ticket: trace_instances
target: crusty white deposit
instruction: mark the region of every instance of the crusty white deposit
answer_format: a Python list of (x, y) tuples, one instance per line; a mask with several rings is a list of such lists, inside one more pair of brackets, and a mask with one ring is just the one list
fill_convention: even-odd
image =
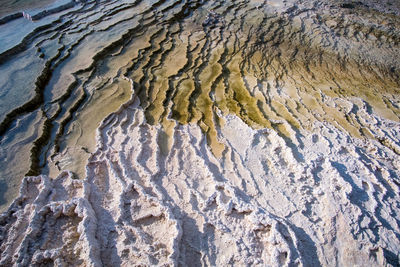
[[(214, 157), (200, 128), (195, 125), (178, 125), (174, 128), (172, 149), (164, 156), (159, 147), (162, 140), (159, 127), (147, 124), (137, 99), (134, 98), (116, 114), (109, 116), (98, 130), (98, 145), (87, 166), (88, 177), (84, 180), (76, 180), (71, 173), (65, 172), (54, 180), (44, 176), (24, 178), (19, 196), (1, 218), (1, 266), (17, 266), (38, 265), (53, 262), (58, 266), (186, 266), (189, 262), (193, 266), (376, 266), (397, 265), (400, 246), (399, 233), (399, 196), (400, 156), (376, 141), (355, 139), (326, 123), (315, 123), (311, 132), (298, 131), (294, 140), (288, 140), (267, 129), (253, 130), (234, 115), (224, 116), (225, 125), (218, 130), (218, 137), (226, 146), (221, 160)], [(360, 99), (352, 99), (347, 105), (357, 105), (359, 117), (369, 120), (377, 136), (384, 132), (388, 140), (400, 138), (399, 124), (368, 114)]]
[[(314, 1), (310, 0), (270, 1), (203, 1), (199, 0), (165, 1), (116, 0), (73, 2), (73, 8), (45, 15), (44, 20), (30, 21), (29, 27), (52, 21), (30, 35), (7, 51), (0, 51), (1, 104), (0, 141), (0, 186), (7, 185), (7, 189), (0, 188), (0, 205), (7, 203), (23, 175), (15, 177), (20, 172), (36, 175), (23, 178), (18, 197), (0, 217), (0, 266), (333, 266), (400, 266), (400, 23), (398, 1)], [(26, 18), (22, 17), (1, 23), (0, 37), (8, 35), (14, 25), (24, 25)]]

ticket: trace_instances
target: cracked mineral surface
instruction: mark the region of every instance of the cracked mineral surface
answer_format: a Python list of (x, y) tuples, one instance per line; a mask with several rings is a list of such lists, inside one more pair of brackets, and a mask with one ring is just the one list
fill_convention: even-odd
[(0, 211), (0, 266), (400, 266), (400, 1), (262, 0), (160, 0), (0, 1), (0, 79)]

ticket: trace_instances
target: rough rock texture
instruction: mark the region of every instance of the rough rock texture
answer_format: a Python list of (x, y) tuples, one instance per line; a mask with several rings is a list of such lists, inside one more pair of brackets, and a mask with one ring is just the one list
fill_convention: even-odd
[[(21, 25), (28, 21), (18, 17), (0, 26), (0, 84), (2, 88), (0, 94), (0, 177), (1, 193), (16, 190), (19, 185), (17, 173), (43, 174), (24, 178), (18, 196), (0, 218), (0, 266), (400, 266), (400, 23), (398, 1), (314, 1), (310, 0), (266, 1), (207, 1), (193, 0), (171, 1), (130, 0), (104, 1), (77, 1), (72, 8), (56, 10), (11, 36), (12, 25)], [(9, 200), (0, 195), (0, 205)]]
[[(148, 125), (137, 100), (135, 96), (119, 112), (107, 118), (98, 131), (98, 145), (87, 166), (88, 177), (83, 181), (74, 179), (72, 173), (65, 172), (53, 180), (43, 176), (25, 178), (18, 198), (1, 218), (1, 266), (8, 266), (12, 263), (22, 265), (52, 263), (57, 265), (90, 266), (205, 265), (266, 266), (372, 266), (399, 265), (399, 196), (400, 156), (378, 142), (352, 138), (328, 124), (318, 123), (309, 135), (298, 134), (297, 143), (291, 143), (270, 129), (254, 130), (234, 115), (224, 116), (225, 125), (218, 132), (219, 139), (226, 145), (223, 159), (217, 159), (212, 153), (200, 128), (195, 125), (177, 125), (173, 131), (173, 146), (166, 156), (159, 149), (162, 138), (160, 127)], [(398, 129), (399, 125), (372, 115), (373, 122), (382, 130)], [(359, 116), (370, 116), (365, 110), (359, 109)], [(399, 132), (392, 132), (394, 138), (399, 138)]]

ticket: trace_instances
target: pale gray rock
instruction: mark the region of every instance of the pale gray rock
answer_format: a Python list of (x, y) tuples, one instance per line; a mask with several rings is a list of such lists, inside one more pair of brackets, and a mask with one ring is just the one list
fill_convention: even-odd
[[(376, 141), (358, 140), (325, 123), (316, 123), (312, 134), (301, 133), (297, 142), (304, 144), (292, 147), (274, 131), (266, 129), (254, 130), (232, 114), (222, 118), (227, 122), (219, 131), (219, 138), (226, 146), (223, 159), (215, 158), (208, 146), (204, 135), (197, 125), (177, 125), (174, 130), (172, 149), (166, 156), (159, 149), (160, 128), (147, 124), (136, 96), (117, 113), (109, 116), (98, 130), (97, 150), (90, 159), (87, 168), (87, 178), (83, 181), (74, 179), (71, 173), (65, 172), (53, 180), (44, 176), (24, 178), (19, 196), (1, 218), (1, 266), (28, 266), (52, 262), (58, 266), (109, 266), (113, 265), (132, 266), (178, 266), (187, 264), (213, 266), (233, 265), (238, 266), (397, 266), (399, 247), (399, 155)], [(374, 120), (382, 131), (389, 122), (375, 116)], [(359, 115), (363, 117), (365, 110), (359, 109)], [(399, 132), (391, 131), (395, 138)]]

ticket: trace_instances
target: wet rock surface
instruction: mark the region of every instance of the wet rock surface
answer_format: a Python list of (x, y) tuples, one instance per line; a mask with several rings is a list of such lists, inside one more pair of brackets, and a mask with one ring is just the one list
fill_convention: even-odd
[(59, 266), (170, 266), (237, 266), (398, 266), (400, 246), (400, 112), (400, 54), (399, 3), (390, 1), (154, 1), (64, 1), (30, 15), (43, 14), (32, 21), (18, 15), (0, 20), (0, 158), (1, 205), (4, 212), (0, 218), (0, 266), (54, 265)]
[(213, 28), (219, 26), (219, 24), (222, 28), (224, 26), (224, 22), (222, 16), (214, 12), (210, 11), (205, 20), (203, 21), (202, 26), (205, 27), (209, 27)]

